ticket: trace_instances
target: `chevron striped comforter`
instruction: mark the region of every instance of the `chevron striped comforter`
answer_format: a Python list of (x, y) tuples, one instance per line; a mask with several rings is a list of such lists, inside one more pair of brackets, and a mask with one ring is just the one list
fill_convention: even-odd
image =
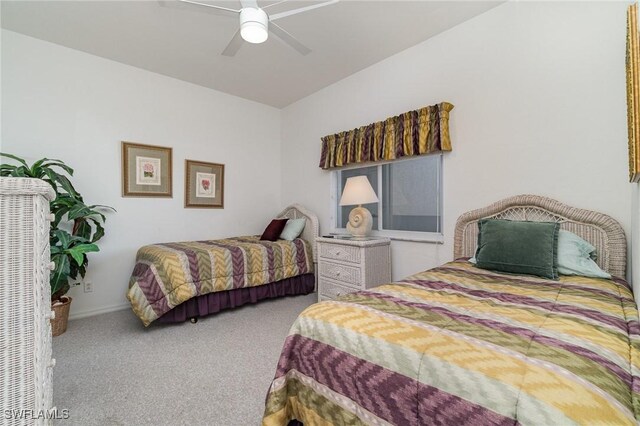
[(158, 244), (144, 246), (138, 250), (135, 267), (130, 280), (127, 296), (135, 313), (146, 326), (181, 303), (200, 295), (245, 287), (253, 287), (313, 272), (312, 252), (309, 243), (302, 239), (270, 241), (260, 241), (258, 235), (217, 240)]
[(435, 424), (510, 425), (637, 424), (640, 410), (639, 333), (638, 313), (631, 292), (624, 281), (563, 276), (557, 281), (497, 273), (475, 268), (463, 259), (410, 277), (405, 280), (313, 305), (300, 314), (287, 339), (267, 398), (263, 425), (286, 425), (290, 419), (301, 420), (306, 426), (375, 424), (416, 425)]

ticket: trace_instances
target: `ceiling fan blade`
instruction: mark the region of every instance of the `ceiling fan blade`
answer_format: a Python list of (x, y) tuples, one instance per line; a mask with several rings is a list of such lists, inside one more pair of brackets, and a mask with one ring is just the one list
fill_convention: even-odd
[(164, 7), (179, 9), (196, 10), (196, 8), (201, 11), (214, 14), (221, 15), (231, 16), (236, 17), (241, 12), (238, 10), (213, 5), (190, 0), (184, 0), (170, 1), (158, 0), (159, 4)]
[(325, 2), (313, 5), (300, 8), (282, 12), (270, 16), (270, 21), (272, 21), (300, 13), (315, 9), (322, 7), (328, 6), (339, 2), (339, 0), (331, 0)]
[(285, 2), (289, 0), (280, 0), (273, 3), (266, 5), (262, 7), (263, 10), (268, 8)]
[(273, 32), (277, 37), (303, 55), (306, 55), (312, 51), (310, 49), (301, 43), (284, 29), (276, 24), (270, 22), (269, 26), (269, 30)]
[(243, 40), (240, 33), (240, 29), (238, 29), (229, 43), (226, 47), (221, 54), (225, 56), (233, 57), (238, 51), (243, 44)]

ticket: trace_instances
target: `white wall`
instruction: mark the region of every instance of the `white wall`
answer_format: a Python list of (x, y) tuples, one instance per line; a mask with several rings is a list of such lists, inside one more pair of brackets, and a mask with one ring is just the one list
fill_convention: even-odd
[[(76, 170), (73, 181), (88, 203), (105, 204), (117, 208), (117, 213), (108, 214), (105, 237), (100, 242), (101, 252), (90, 255), (88, 274), (94, 285), (94, 293), (84, 293), (80, 286), (73, 289), (72, 315), (76, 316), (124, 305), (129, 276), (133, 267), (137, 248), (145, 244), (178, 240), (207, 239), (262, 232), (269, 218), (280, 210), (280, 110), (273, 108), (7, 31), (2, 31), (2, 150), (33, 160), (43, 157), (62, 159)], [(173, 199), (121, 198), (121, 140), (173, 147)], [(184, 158), (225, 163), (225, 209), (184, 209)]]
[[(2, 139), (3, 139), (1, 134), (2, 124), (2, 85), (0, 84), (0, 152), (4, 152), (2, 150)], [(0, 82), (2, 81), (2, 56), (0, 53)], [(0, 48), (2, 45), (2, 33), (3, 33), (0, 29)], [(1, 9), (2, 11), (1, 6), (0, 9), (0, 21), (1, 19)]]
[(633, 287), (635, 299), (637, 304), (640, 305), (640, 185), (633, 183), (631, 192), (632, 192), (631, 198), (632, 202), (631, 209), (631, 236), (628, 235), (629, 251), (628, 250), (630, 272), (629, 277)]
[(320, 213), (322, 233), (330, 230), (330, 173), (317, 168), (320, 152), (320, 137), (374, 122), (399, 113), (444, 101), (456, 105), (450, 116), (453, 152), (445, 154), (444, 165), (444, 245), (394, 241), (392, 245), (393, 278), (398, 279), (452, 259), (454, 221), (463, 212), (486, 205), (504, 197), (524, 193), (547, 195), (571, 205), (605, 212), (620, 221), (628, 234), (631, 224), (630, 186), (627, 182), (627, 150), (625, 80), (625, 52), (626, 2), (607, 3), (509, 2), (324, 89), (284, 109), (282, 155), (283, 203), (298, 201)]
[[(153, 242), (221, 237), (261, 231), (267, 218), (289, 202), (300, 202), (319, 213), (323, 233), (330, 231), (330, 173), (318, 169), (321, 136), (377, 121), (402, 112), (446, 100), (456, 105), (450, 116), (454, 151), (445, 155), (445, 245), (393, 241), (392, 248), (394, 280), (452, 259), (453, 226), (460, 213), (521, 192), (547, 195), (576, 206), (602, 211), (616, 217), (637, 241), (640, 227), (639, 190), (627, 183), (625, 77), (625, 2), (593, 3), (509, 2), (326, 88), (290, 106), (283, 111), (2, 30), (2, 149), (34, 160), (43, 156), (63, 159), (76, 169), (74, 181), (89, 203), (109, 204), (119, 211), (108, 218), (106, 236), (101, 242), (102, 252), (90, 256), (89, 276), (95, 285), (93, 294), (74, 288), (73, 316), (126, 305), (124, 296), (138, 246)], [(174, 147), (174, 199), (121, 198), (120, 149), (121, 139)], [(183, 209), (184, 158), (226, 163), (225, 210)], [(633, 270), (640, 275), (640, 261)]]

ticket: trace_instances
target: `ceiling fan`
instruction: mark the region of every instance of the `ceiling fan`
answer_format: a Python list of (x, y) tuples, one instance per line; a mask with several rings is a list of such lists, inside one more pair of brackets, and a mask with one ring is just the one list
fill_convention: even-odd
[(221, 54), (225, 56), (234, 56), (242, 46), (243, 40), (255, 44), (261, 43), (267, 40), (270, 31), (285, 43), (303, 55), (307, 55), (311, 50), (274, 22), (276, 20), (336, 3), (340, 0), (331, 0), (270, 15), (264, 10), (272, 6), (286, 2), (288, 0), (281, 0), (263, 7), (259, 7), (256, 0), (240, 0), (242, 7), (238, 10), (192, 0), (164, 1), (160, 0), (159, 3), (163, 6), (194, 9), (217, 14), (238, 17), (240, 26), (231, 40)]

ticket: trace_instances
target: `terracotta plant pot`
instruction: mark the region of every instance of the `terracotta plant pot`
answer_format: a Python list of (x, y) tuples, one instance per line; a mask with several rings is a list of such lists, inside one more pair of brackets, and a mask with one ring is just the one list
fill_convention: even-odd
[(53, 337), (63, 334), (67, 329), (68, 319), (69, 315), (70, 305), (72, 298), (67, 296), (62, 296), (59, 302), (52, 305), (52, 309), (55, 313), (55, 317), (51, 319), (52, 333)]

